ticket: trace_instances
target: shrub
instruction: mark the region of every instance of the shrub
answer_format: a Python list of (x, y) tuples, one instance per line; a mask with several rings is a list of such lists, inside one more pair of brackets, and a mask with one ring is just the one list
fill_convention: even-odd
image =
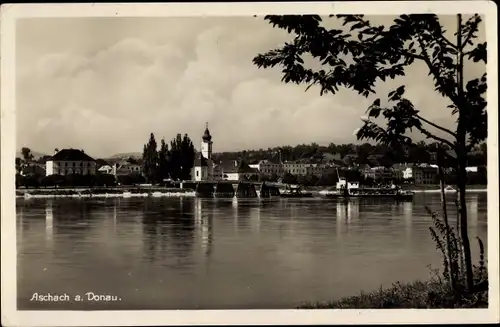
[[(443, 260), (443, 267), (440, 280), (448, 289), (457, 303), (467, 302), (474, 303), (481, 303), (488, 300), (488, 276), (486, 264), (484, 257), (484, 245), (481, 239), (477, 238), (480, 250), (480, 258), (477, 266), (474, 266), (474, 284), (472, 289), (467, 289), (467, 278), (464, 258), (463, 243), (458, 233), (459, 227), (457, 223), (456, 230), (447, 223), (447, 213), (444, 211), (444, 221), (439, 218), (437, 214), (426, 207), (427, 210), (432, 217), (434, 227), (430, 227), (431, 236), (436, 244), (437, 249), (441, 252)], [(455, 202), (458, 211), (459, 205), (458, 201)]]
[(46, 187), (52, 187), (58, 185), (63, 185), (65, 184), (65, 180), (64, 176), (63, 176), (55, 174), (54, 175), (50, 175), (45, 177), (42, 181), (42, 185)]
[(144, 183), (147, 181), (146, 180), (142, 175), (135, 173), (131, 173), (133, 174), (123, 175), (117, 176), (118, 182), (122, 185), (131, 185)]
[(23, 186), (24, 186), (27, 188), (31, 187), (34, 188), (38, 188), (40, 185), (42, 181), (43, 177), (39, 175), (33, 174), (29, 174), (25, 176), (24, 177), (21, 181), (23, 182)]
[(456, 294), (450, 289), (448, 284), (441, 279), (439, 275), (427, 281), (416, 281), (409, 283), (394, 283), (391, 287), (383, 288), (373, 292), (362, 292), (358, 295), (343, 298), (337, 301), (319, 302), (306, 302), (298, 306), (299, 309), (378, 309), (401, 308), (421, 309), (438, 308), (488, 308), (487, 295), (484, 298), (476, 294), (476, 296), (456, 298)]
[(116, 179), (114, 175), (110, 174), (102, 174), (98, 173), (95, 177), (95, 185), (98, 186), (115, 186), (116, 184)]
[(20, 175), (21, 174), (16, 174), (15, 178), (16, 188), (18, 188), (22, 186), (25, 186), (25, 180), (24, 176)]

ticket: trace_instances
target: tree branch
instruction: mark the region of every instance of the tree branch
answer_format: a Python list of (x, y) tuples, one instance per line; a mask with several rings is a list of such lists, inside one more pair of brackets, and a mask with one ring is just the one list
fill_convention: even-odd
[(419, 37), (418, 36), (418, 41), (421, 48), (422, 49), (423, 57), (424, 62), (426, 63), (430, 71), (433, 75), (435, 78), (438, 85), (442, 88), (444, 93), (452, 100), (454, 104), (458, 107), (459, 103), (459, 102), (456, 96), (451, 92), (445, 89), (443, 82), (441, 81), (441, 77), (436, 69), (433, 65), (426, 51), (425, 50), (426, 48), (422, 41), (423, 40)]
[(440, 39), (442, 39), (445, 43), (453, 48), (453, 49), (458, 50), (457, 46), (450, 41), (441, 33), (440, 35)]
[(416, 113), (416, 117), (426, 123), (434, 127), (451, 135), (456, 138), (456, 134), (450, 130), (436, 124), (428, 120), (417, 114)]
[(475, 17), (470, 18), (466, 24), (468, 24), (470, 23), (469, 27), (470, 29), (467, 35), (463, 41), (459, 50), (463, 50), (467, 45), (467, 44), (473, 35), (477, 30), (478, 26), (478, 24), (482, 21), (480, 17), (476, 15), (473, 16)]
[(461, 46), (460, 50), (463, 50), (467, 45), (467, 44), (475, 31), (471, 27), (471, 29), (466, 37), (463, 42)]
[(443, 138), (437, 136), (429, 132), (422, 127), (420, 126), (415, 126), (421, 133), (425, 135), (429, 138), (431, 138), (439, 142), (446, 144), (452, 148), (452, 149), (456, 149), (456, 145), (450, 141), (447, 140)]
[(415, 54), (417, 53), (412, 53), (408, 51), (403, 50), (398, 52), (403, 56), (414, 57), (412, 58), (417, 59), (425, 61), (425, 57), (421, 55)]
[(466, 145), (466, 152), (468, 153), (474, 149), (477, 144), (480, 144), (477, 142), (470, 142), (470, 143)]

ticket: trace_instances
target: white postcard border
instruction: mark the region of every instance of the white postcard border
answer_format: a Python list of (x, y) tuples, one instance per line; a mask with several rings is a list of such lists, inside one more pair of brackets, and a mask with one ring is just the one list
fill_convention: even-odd
[[(322, 3), (249, 3), (129, 4), (49, 4), (1, 5), (1, 69), (0, 96), (1, 104), (1, 256), (2, 263), (1, 274), (1, 306), (2, 326), (32, 326), (163, 325), (234, 324), (341, 324), (434, 323), (483, 323), (499, 321), (499, 255), (498, 156), (498, 114), (497, 11), (495, 3), (490, 1), (390, 1)], [(16, 303), (16, 230), (15, 215), (14, 164), (16, 143), (15, 88), (15, 24), (17, 19), (35, 17), (161, 17), (184, 16), (240, 16), (274, 14), (304, 14), (311, 13), (328, 15), (332, 13), (393, 15), (410, 12), (415, 13), (453, 14), (460, 13), (480, 13), (485, 15), (486, 34), (488, 45), (488, 89), (487, 98), (490, 109), (488, 113), (488, 189), (488, 243), (489, 297), (489, 309), (419, 310), (327, 310), (195, 310), (135, 311), (18, 311)]]

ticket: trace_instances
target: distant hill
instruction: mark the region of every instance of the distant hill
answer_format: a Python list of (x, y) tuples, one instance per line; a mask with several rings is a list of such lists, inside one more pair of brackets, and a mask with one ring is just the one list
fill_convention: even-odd
[(138, 159), (142, 158), (142, 153), (136, 152), (133, 152), (129, 153), (122, 153), (113, 155), (107, 158), (110, 159), (126, 159), (131, 158)]
[[(47, 154), (34, 151), (31, 151), (31, 153), (34, 157), (35, 160), (46, 155), (47, 155)], [(16, 151), (16, 157), (22, 158), (22, 154), (20, 150), (18, 151)]]

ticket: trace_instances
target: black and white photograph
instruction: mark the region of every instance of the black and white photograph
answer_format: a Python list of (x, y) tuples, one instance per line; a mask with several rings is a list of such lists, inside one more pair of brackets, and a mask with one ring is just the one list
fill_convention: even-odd
[(498, 139), (497, 10), (494, 2), (480, 1), (343, 2), (320, 3), (24, 4), (1, 6), (1, 114), (2, 326), (209, 324), (253, 324), (422, 323), (437, 322), (474, 323), (499, 321), (498, 245)]

